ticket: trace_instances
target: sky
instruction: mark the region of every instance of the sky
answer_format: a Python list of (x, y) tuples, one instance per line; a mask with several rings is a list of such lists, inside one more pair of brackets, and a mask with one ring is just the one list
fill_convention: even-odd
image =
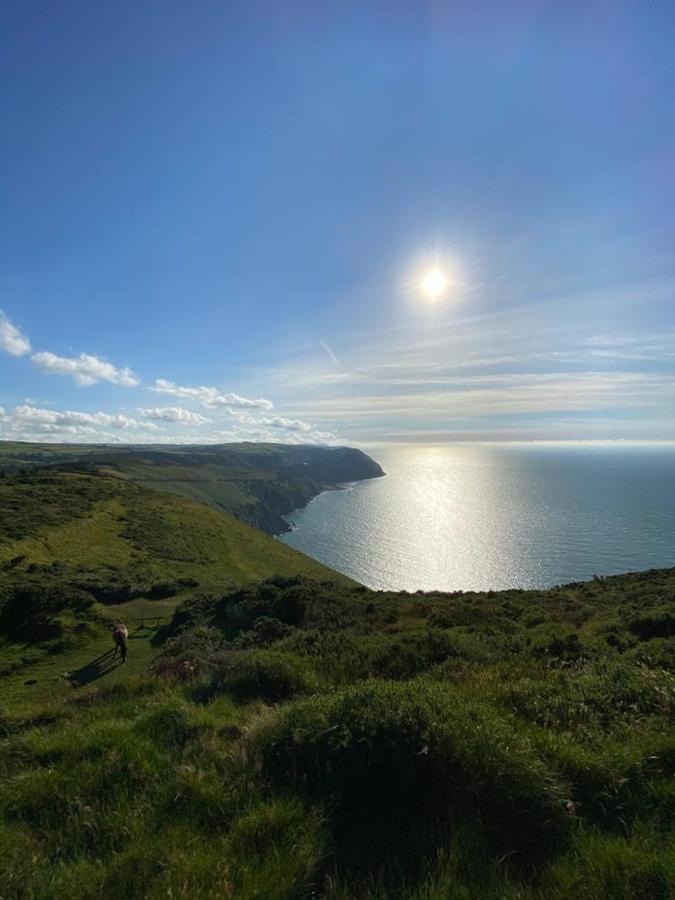
[[(0, 2), (0, 438), (18, 440), (191, 443), (254, 440), (370, 445), (468, 440), (675, 440), (675, 4), (668, 0), (537, 2), (533, 0), (276, 2), (275, 1)], [(420, 288), (428, 271), (441, 271), (448, 287), (434, 300)]]

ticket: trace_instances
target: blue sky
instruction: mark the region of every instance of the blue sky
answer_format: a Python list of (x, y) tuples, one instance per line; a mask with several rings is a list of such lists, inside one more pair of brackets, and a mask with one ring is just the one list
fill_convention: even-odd
[[(200, 442), (245, 439), (332, 441), (365, 445), (390, 441), (675, 439), (675, 8), (671, 2), (307, 2), (5, 3), (0, 9), (0, 97), (4, 117), (0, 156), (0, 436), (11, 439)], [(449, 276), (449, 289), (433, 304), (418, 288), (425, 272), (436, 266)]]

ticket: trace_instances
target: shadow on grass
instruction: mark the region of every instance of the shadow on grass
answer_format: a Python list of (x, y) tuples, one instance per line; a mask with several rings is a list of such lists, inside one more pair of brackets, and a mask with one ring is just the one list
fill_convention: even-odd
[(91, 661), (81, 668), (70, 673), (69, 679), (71, 684), (76, 687), (82, 686), (92, 682), (116, 669), (122, 662), (121, 657), (115, 652), (115, 648), (111, 648), (110, 650)]

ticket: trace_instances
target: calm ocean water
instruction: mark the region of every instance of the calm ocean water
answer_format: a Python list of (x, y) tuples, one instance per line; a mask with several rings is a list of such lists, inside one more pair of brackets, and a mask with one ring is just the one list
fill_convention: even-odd
[(288, 517), (295, 529), (279, 539), (375, 589), (497, 589), (511, 587), (540, 587), (652, 567), (675, 566), (675, 449), (662, 447), (532, 446), (455, 445), (446, 447), (404, 447), (372, 452), (388, 476), (325, 493)]

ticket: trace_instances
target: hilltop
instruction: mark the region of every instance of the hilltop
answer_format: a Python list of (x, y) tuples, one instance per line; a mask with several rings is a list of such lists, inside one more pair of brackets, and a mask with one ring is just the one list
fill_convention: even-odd
[(49, 466), (101, 472), (153, 488), (187, 497), (226, 512), (273, 535), (289, 529), (284, 515), (302, 506), (323, 490), (337, 487), (341, 483), (383, 476), (384, 472), (376, 462), (356, 448), (246, 443), (215, 445), (160, 446), (156, 445), (130, 446), (32, 444), (0, 441), (0, 471), (8, 473)]

